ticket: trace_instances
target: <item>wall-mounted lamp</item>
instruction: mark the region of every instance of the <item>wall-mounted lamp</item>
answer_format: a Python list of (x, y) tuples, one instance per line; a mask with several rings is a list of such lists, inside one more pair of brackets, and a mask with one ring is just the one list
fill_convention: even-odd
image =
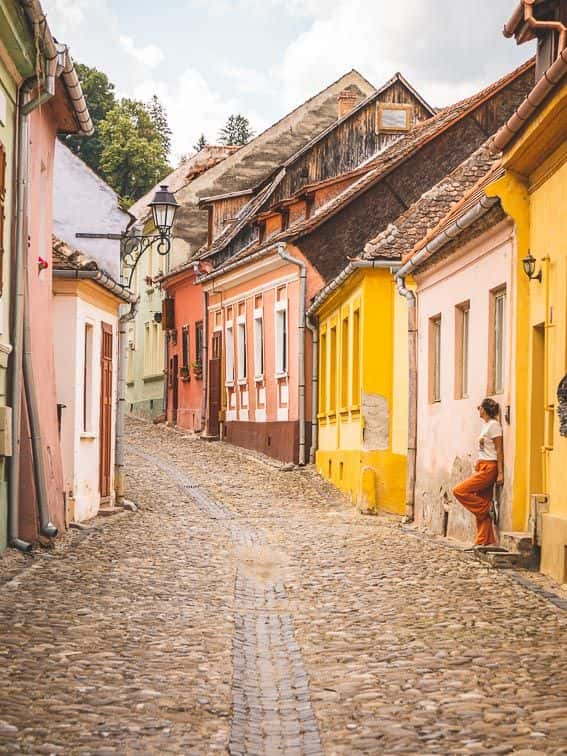
[(536, 263), (537, 263), (536, 259), (528, 249), (528, 255), (522, 259), (522, 263), (524, 271), (527, 277), (531, 280), (538, 280), (541, 284), (542, 276), (542, 272), (541, 268), (536, 274)]

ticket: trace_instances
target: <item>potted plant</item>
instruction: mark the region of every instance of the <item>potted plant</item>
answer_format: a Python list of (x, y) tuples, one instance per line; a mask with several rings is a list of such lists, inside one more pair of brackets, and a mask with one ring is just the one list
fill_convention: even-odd
[(202, 365), (201, 361), (197, 360), (197, 361), (193, 362), (191, 366), (194, 375), (197, 379), (201, 379), (202, 377)]
[(190, 374), (189, 367), (187, 366), (182, 366), (180, 369), (180, 377), (182, 381), (189, 381), (190, 379)]

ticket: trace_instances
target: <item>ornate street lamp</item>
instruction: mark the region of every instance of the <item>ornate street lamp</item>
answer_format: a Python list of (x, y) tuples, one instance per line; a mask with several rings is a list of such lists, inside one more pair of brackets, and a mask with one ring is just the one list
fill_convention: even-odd
[(536, 267), (536, 258), (532, 256), (531, 252), (528, 249), (528, 255), (522, 259), (522, 263), (524, 271), (529, 280), (538, 280), (540, 283), (542, 279), (542, 272), (541, 267), (537, 274), (535, 273)]
[(122, 240), (123, 247), (122, 260), (124, 268), (129, 268), (128, 283), (128, 288), (131, 288), (132, 278), (137, 265), (144, 252), (155, 243), (159, 255), (164, 256), (168, 254), (171, 248), (171, 231), (179, 205), (174, 196), (168, 189), (167, 185), (162, 185), (155, 193), (153, 200), (149, 205), (151, 209), (154, 226), (159, 233), (152, 235), (142, 235), (127, 233)]

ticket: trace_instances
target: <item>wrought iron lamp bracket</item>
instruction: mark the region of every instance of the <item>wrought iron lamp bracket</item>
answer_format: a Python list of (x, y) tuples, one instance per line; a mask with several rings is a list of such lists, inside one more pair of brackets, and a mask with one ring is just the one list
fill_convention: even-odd
[(151, 235), (153, 236), (129, 234), (122, 238), (122, 263), (123, 267), (129, 269), (128, 278), (128, 288), (131, 288), (133, 276), (139, 261), (147, 250), (154, 245), (157, 252), (160, 256), (164, 256), (168, 255), (171, 249), (171, 236), (167, 235)]

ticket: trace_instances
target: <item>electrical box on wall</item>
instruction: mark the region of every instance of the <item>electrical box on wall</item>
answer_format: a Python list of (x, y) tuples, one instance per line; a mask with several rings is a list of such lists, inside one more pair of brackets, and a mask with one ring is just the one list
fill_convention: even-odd
[(0, 406), (0, 456), (12, 456), (12, 411), (11, 407), (4, 406)]

